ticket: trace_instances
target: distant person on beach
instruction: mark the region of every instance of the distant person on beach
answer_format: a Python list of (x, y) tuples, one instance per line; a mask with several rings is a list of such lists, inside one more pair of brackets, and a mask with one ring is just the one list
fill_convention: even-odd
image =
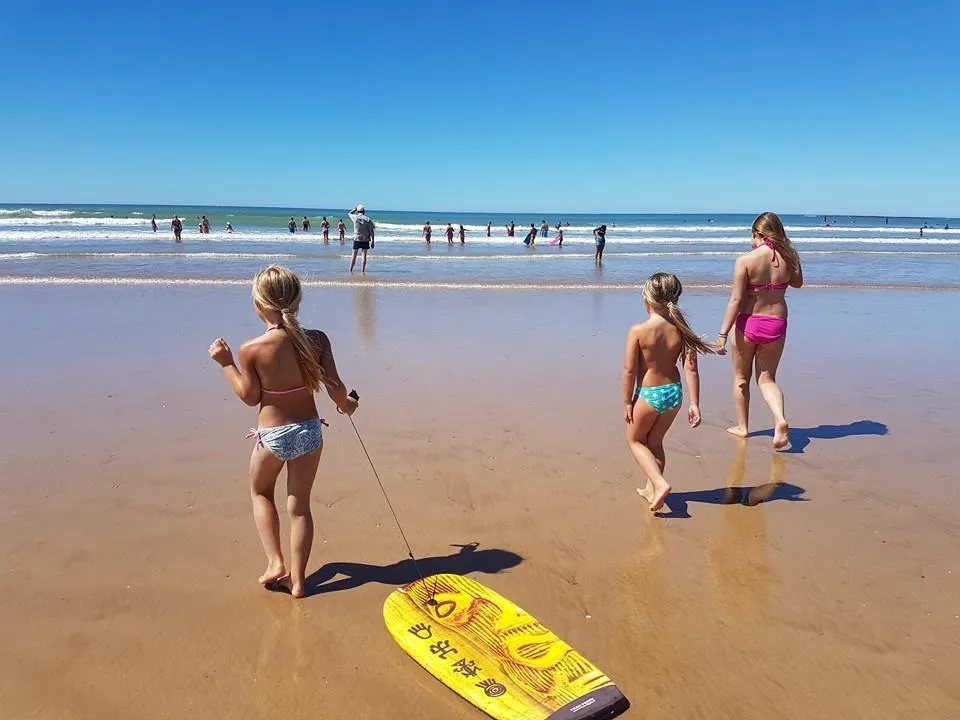
[(326, 216), (323, 216), (321, 224), (322, 234), (323, 240), (328, 243), (329, 240), (329, 232), (330, 224)]
[(310, 228), (311, 227), (310, 222), (306, 216), (304, 216), (302, 220), (302, 231), (304, 232), (308, 232)]
[(595, 264), (599, 264), (602, 263), (602, 257), (605, 246), (607, 226), (605, 225), (601, 225), (593, 230), (593, 233), (595, 241)]
[(660, 272), (650, 276), (643, 286), (644, 305), (649, 315), (647, 320), (630, 328), (627, 337), (622, 383), (627, 444), (637, 463), (647, 479), (645, 487), (636, 491), (648, 502), (651, 513), (660, 510), (672, 488), (663, 476), (665, 464), (664, 439), (683, 404), (683, 388), (677, 362), (682, 359), (689, 396), (688, 421), (692, 429), (700, 426), (698, 354), (714, 353), (714, 349), (691, 330), (678, 304), (682, 291), (681, 281), (674, 275)]
[(525, 245), (529, 247), (534, 245), (537, 232), (535, 226), (531, 222), (530, 228), (523, 242)]
[(288, 229), (290, 233), (296, 233), (297, 228), (297, 224), (294, 218), (292, 216), (288, 223)]
[(487, 229), (486, 231), (486, 235), (488, 238), (491, 237), (492, 223), (488, 221)]
[(505, 226), (507, 231), (507, 237), (515, 237), (515, 224), (512, 220), (509, 225)]
[(548, 223), (542, 219), (539, 231), (540, 231), (540, 237), (545, 240), (549, 231), (549, 227)]
[(204, 214), (201, 218), (202, 228), (202, 232), (205, 234), (209, 234), (210, 230), (210, 226), (208, 218)]
[(152, 232), (156, 233), (158, 229), (158, 226), (156, 220), (156, 216), (157, 215), (153, 214), (151, 221)]
[(183, 226), (181, 219), (176, 215), (175, 215), (171, 223), (171, 228), (174, 233), (176, 242), (181, 242), (181, 237)]
[(365, 272), (367, 261), (368, 251), (375, 246), (375, 226), (371, 219), (365, 215), (365, 206), (359, 203), (354, 210), (349, 213), (349, 217), (353, 221), (355, 230), (354, 234), (353, 249), (350, 263), (349, 272), (353, 273), (358, 251), (362, 251), (361, 273)]
[(423, 228), (423, 236), (427, 245), (431, 244), (432, 229), (430, 221), (427, 221)]
[(345, 225), (342, 218), (338, 218), (338, 226), (339, 240), (342, 244), (345, 240)]
[[(297, 317), (301, 301), (301, 285), (297, 276), (286, 268), (269, 266), (256, 275), (253, 285), (253, 300), (256, 314), (266, 327), (263, 334), (241, 345), (236, 363), (229, 346), (223, 338), (214, 339), (208, 351), (211, 358), (220, 365), (233, 391), (248, 406), (260, 405), (258, 427), (249, 437), (256, 439), (249, 466), (250, 486), (255, 523), (267, 558), (267, 568), (257, 581), (269, 590), (286, 589), (296, 598), (304, 597), (306, 571), (314, 533), (310, 496), (323, 448), (322, 424), (313, 395), (323, 387), (340, 412), (352, 415), (358, 407), (357, 400), (349, 396), (339, 376), (329, 339), (322, 331), (302, 328)], [(290, 518), (290, 568), (286, 566), (281, 547), (278, 513), (274, 498), (276, 481), (285, 464), (287, 469), (286, 507)]]
[(225, 225), (225, 231), (229, 233), (233, 233), (233, 229), (232, 225), (230, 221), (227, 221)]
[(776, 375), (785, 345), (788, 312), (785, 296), (787, 287), (800, 288), (803, 284), (803, 274), (800, 259), (789, 238), (779, 217), (771, 212), (764, 212), (754, 220), (751, 231), (752, 250), (740, 256), (735, 262), (733, 283), (730, 300), (717, 337), (718, 354), (725, 354), (728, 334), (735, 326), (736, 332), (732, 355), (734, 375), (734, 401), (738, 424), (728, 428), (728, 432), (739, 437), (747, 437), (751, 378), (755, 374), (761, 395), (773, 414), (775, 423), (773, 447), (782, 450), (789, 442), (789, 427), (784, 411), (784, 395), (776, 380)]
[(557, 233), (555, 237), (554, 242), (560, 247), (562, 247), (564, 237), (564, 233), (562, 225), (559, 222), (556, 227)]
[(454, 230), (450, 223), (448, 223), (445, 234), (449, 245), (453, 243)]
[(199, 235), (204, 233), (204, 232), (202, 219), (198, 216), (198, 222), (197, 226)]
[(465, 244), (465, 236), (466, 232), (464, 227), (463, 225), (459, 225), (459, 230), (458, 232), (459, 240), (461, 244)]

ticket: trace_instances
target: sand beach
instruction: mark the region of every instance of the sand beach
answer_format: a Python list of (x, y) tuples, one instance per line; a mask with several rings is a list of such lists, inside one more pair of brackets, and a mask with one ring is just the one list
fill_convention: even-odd
[[(960, 498), (955, 481), (953, 416), (960, 390), (950, 369), (957, 341), (947, 329), (960, 309), (960, 294), (951, 291), (805, 290), (792, 295), (790, 336), (781, 375), (794, 434), (790, 453), (771, 453), (769, 415), (755, 397), (752, 436), (745, 444), (723, 433), (732, 418), (728, 359), (703, 360), (702, 428), (675, 427), (667, 439), (668, 475), (675, 490), (662, 517), (651, 517), (634, 492), (641, 479), (623, 443), (618, 390), (623, 334), (642, 310), (635, 291), (407, 290), (361, 283), (308, 288), (301, 316), (330, 334), (344, 380), (362, 394), (356, 421), (425, 571), (467, 573), (523, 606), (608, 673), (632, 701), (630, 715), (727, 718), (946, 718), (960, 706), (960, 566)], [(4, 354), (6, 385), (0, 413), (0, 557), (0, 615), (5, 641), (0, 657), (0, 716), (7, 718), (184, 717), (257, 718), (480, 718), (480, 714), (412, 663), (382, 626), (381, 607), (388, 592), (416, 576), (349, 423), (327, 404), (330, 429), (312, 502), (317, 526), (308, 599), (299, 602), (256, 586), (263, 560), (248, 508), (246, 432), (256, 415), (233, 398), (204, 349), (219, 334), (236, 344), (257, 331), (246, 286), (97, 285), (0, 286), (0, 312), (13, 344)], [(683, 302), (697, 331), (713, 333), (726, 299), (721, 291), (688, 291)]]

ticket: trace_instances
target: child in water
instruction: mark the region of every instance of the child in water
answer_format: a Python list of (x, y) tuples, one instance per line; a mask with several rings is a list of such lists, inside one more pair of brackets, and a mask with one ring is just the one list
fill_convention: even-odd
[(714, 349), (693, 333), (677, 303), (682, 292), (682, 286), (676, 275), (655, 272), (643, 286), (644, 303), (650, 317), (644, 322), (633, 326), (628, 330), (622, 383), (628, 446), (647, 479), (645, 487), (636, 491), (649, 503), (651, 512), (656, 512), (662, 507), (671, 489), (663, 475), (665, 465), (664, 438), (683, 404), (683, 391), (677, 362), (682, 356), (690, 398), (687, 420), (693, 429), (700, 425), (698, 353), (715, 353)]
[[(217, 338), (209, 347), (210, 357), (220, 365), (232, 389), (245, 404), (260, 405), (258, 427), (248, 435), (257, 439), (249, 465), (254, 518), (267, 558), (267, 568), (258, 581), (269, 589), (286, 588), (296, 598), (304, 597), (305, 572), (311, 549), (314, 529), (309, 499), (323, 448), (322, 424), (313, 395), (322, 385), (341, 412), (352, 415), (357, 408), (357, 400), (349, 395), (339, 377), (329, 339), (322, 331), (302, 328), (297, 318), (301, 297), (300, 281), (294, 273), (283, 267), (269, 266), (256, 275), (253, 284), (253, 309), (266, 327), (263, 334), (241, 345), (236, 364), (230, 348), (223, 338)], [(281, 549), (278, 514), (274, 499), (275, 484), (285, 464), (287, 468), (287, 508), (291, 523), (291, 565), (288, 571)]]

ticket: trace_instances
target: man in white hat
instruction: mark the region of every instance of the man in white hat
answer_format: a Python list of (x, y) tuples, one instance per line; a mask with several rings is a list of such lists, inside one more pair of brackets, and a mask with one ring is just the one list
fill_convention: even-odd
[(375, 246), (375, 227), (373, 222), (365, 213), (365, 208), (363, 204), (358, 204), (354, 210), (347, 214), (354, 223), (355, 230), (352, 254), (349, 271), (353, 273), (358, 251), (362, 251), (363, 255), (361, 266), (361, 273), (365, 272), (367, 261), (368, 250)]

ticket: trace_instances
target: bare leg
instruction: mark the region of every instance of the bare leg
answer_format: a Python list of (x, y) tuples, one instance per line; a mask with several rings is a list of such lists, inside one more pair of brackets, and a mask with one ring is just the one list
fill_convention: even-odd
[(291, 461), (287, 465), (287, 508), (291, 523), (291, 569), (290, 573), (291, 593), (296, 598), (303, 597), (307, 563), (311, 550), (314, 532), (314, 527), (310, 504), (310, 495), (317, 471), (322, 451), (322, 446), (314, 452)]
[(627, 438), (628, 446), (640, 468), (648, 478), (644, 488), (636, 490), (650, 505), (650, 511), (655, 512), (661, 508), (671, 488), (663, 476), (661, 469), (661, 462), (648, 446), (649, 438), (658, 425), (665, 424), (662, 431), (658, 430), (655, 437), (659, 437), (660, 452), (662, 455), (662, 437), (677, 414), (678, 410), (662, 415), (657, 414), (645, 401), (638, 399), (634, 406), (633, 423), (627, 426)]
[(759, 388), (766, 403), (774, 416), (775, 428), (773, 447), (778, 450), (786, 447), (789, 442), (789, 427), (784, 412), (784, 397), (782, 391), (776, 381), (776, 374), (785, 344), (785, 337), (775, 342), (758, 347), (756, 353), (756, 375)]
[(279, 534), (279, 519), (274, 499), (275, 486), (278, 475), (284, 463), (258, 443), (251, 456), (249, 468), (254, 519), (268, 562), (266, 571), (259, 579), (260, 583), (265, 586), (278, 581), (286, 575)]
[(646, 445), (657, 461), (658, 466), (661, 473), (665, 472), (665, 465), (666, 461), (663, 443), (667, 432), (674, 421), (679, 412), (679, 408), (677, 411), (658, 415), (651, 430), (648, 433)]
[(751, 371), (757, 346), (746, 339), (741, 331), (737, 330), (732, 350), (732, 360), (734, 376), (734, 384), (733, 393), (737, 424), (727, 429), (727, 432), (739, 437), (747, 437), (748, 431)]
[(367, 261), (368, 251), (363, 249), (362, 254), (362, 260), (361, 273), (365, 273)]
[(357, 251), (356, 249), (352, 251), (352, 254), (349, 268), (349, 272), (353, 273), (358, 251)]

